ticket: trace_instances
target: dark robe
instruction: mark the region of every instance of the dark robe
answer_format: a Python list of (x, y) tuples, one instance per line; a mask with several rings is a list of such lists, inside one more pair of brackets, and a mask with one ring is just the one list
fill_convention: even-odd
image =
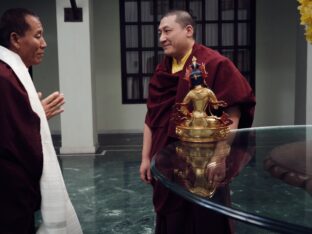
[[(194, 44), (192, 52), (186, 62), (182, 71), (173, 74), (171, 73), (172, 63), (172, 58), (166, 57), (157, 67), (155, 72), (150, 81), (149, 88), (149, 95), (147, 103), (147, 113), (145, 122), (150, 128), (152, 132), (152, 136), (151, 157), (168, 144), (176, 140), (175, 135), (175, 125), (173, 121), (170, 121), (175, 103), (181, 103), (190, 89), (189, 83), (184, 78), (186, 67), (190, 65), (194, 55), (197, 59), (197, 63), (204, 63), (208, 74), (206, 81), (209, 88), (215, 93), (217, 98), (226, 102), (228, 107), (237, 106), (241, 110), (241, 115), (238, 127), (243, 128), (252, 126), (255, 103), (255, 99), (252, 89), (246, 80), (230, 60), (217, 52), (199, 44)], [(157, 214), (156, 234), (180, 234), (182, 233), (193, 234), (207, 233), (207, 227), (213, 233), (231, 233), (228, 221), (222, 216), (214, 212), (210, 212), (196, 205), (191, 204), (168, 190), (158, 181), (153, 181), (153, 201), (155, 210)], [(193, 219), (192, 223), (186, 220)], [(204, 227), (199, 223), (205, 223)]]
[(7, 234), (26, 234), (34, 233), (34, 212), (39, 209), (41, 200), (39, 183), (42, 172), (43, 162), (43, 157), (40, 132), (40, 120), (36, 113), (32, 110), (27, 93), (15, 74), (9, 66), (0, 60), (0, 233)]

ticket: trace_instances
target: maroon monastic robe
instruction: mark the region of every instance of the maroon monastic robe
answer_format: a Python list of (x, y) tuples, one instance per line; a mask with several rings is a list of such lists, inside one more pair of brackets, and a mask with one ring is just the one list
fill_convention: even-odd
[[(216, 95), (218, 99), (224, 101), (229, 105), (226, 107), (238, 106), (241, 112), (241, 116), (238, 128), (250, 127), (252, 123), (254, 114), (255, 100), (251, 87), (231, 61), (217, 52), (199, 44), (194, 44), (192, 52), (187, 60), (183, 70), (171, 75), (172, 58), (167, 57), (158, 65), (149, 85), (149, 95), (147, 105), (148, 109), (145, 122), (150, 128), (152, 132), (152, 145), (150, 157), (152, 156), (172, 141), (175, 141), (175, 127), (174, 122), (170, 120), (175, 103), (181, 103), (190, 89), (189, 83), (184, 78), (186, 67), (190, 65), (194, 55), (197, 59), (198, 64), (204, 63), (208, 74), (206, 81), (207, 85)], [(217, 233), (225, 233), (229, 232), (230, 228), (226, 227), (228, 223), (224, 217), (213, 212), (208, 212), (203, 208), (193, 205), (171, 192), (162, 185), (158, 181), (154, 181), (153, 186), (154, 187), (153, 200), (154, 205), (157, 215), (156, 234), (195, 233), (206, 233), (207, 225), (211, 228), (216, 227)], [(194, 220), (193, 224), (186, 223), (192, 216)], [(201, 221), (206, 225), (205, 229), (201, 229), (200, 225)], [(196, 219), (193, 216), (199, 214)], [(195, 224), (194, 228), (189, 226)]]
[(34, 233), (34, 212), (39, 209), (41, 200), (39, 183), (42, 171), (43, 159), (40, 130), (40, 120), (36, 113), (34, 113), (30, 105), (28, 95), (26, 91), (10, 67), (0, 60), (0, 233), (22, 234)]

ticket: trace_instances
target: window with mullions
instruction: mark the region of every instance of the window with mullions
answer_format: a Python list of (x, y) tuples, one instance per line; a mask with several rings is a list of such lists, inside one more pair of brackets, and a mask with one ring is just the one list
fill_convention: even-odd
[(232, 60), (255, 90), (255, 0), (120, 0), (120, 17), (121, 47), (122, 81), (122, 99), (124, 104), (137, 103), (145, 103), (148, 95), (148, 84), (156, 66), (163, 57), (163, 53), (158, 41), (158, 26), (162, 15), (171, 9), (181, 9), (189, 11), (195, 19), (196, 23), (196, 41), (218, 51)]

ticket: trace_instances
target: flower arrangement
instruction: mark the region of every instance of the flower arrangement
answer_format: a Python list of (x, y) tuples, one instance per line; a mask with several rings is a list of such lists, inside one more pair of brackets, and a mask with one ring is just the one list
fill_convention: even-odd
[(298, 1), (300, 5), (298, 8), (299, 11), (301, 16), (300, 19), (300, 24), (306, 26), (306, 30), (305, 35), (308, 42), (312, 43), (312, 0), (298, 0)]

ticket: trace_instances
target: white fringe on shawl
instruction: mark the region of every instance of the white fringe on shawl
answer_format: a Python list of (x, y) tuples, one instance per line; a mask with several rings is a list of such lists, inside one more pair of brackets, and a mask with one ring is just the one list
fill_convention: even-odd
[(27, 91), (30, 103), (33, 110), (40, 117), (41, 129), (40, 129), (43, 154), (43, 171), (40, 182), (40, 186), (42, 199), (41, 204), (41, 211), (43, 222), (37, 232), (39, 234), (81, 234), (82, 232), (77, 216), (69, 198), (64, 182), (54, 148), (52, 142), (52, 140), (46, 116), (27, 68), (24, 64), (19, 55), (4, 47), (0, 46), (0, 59), (11, 67)]

